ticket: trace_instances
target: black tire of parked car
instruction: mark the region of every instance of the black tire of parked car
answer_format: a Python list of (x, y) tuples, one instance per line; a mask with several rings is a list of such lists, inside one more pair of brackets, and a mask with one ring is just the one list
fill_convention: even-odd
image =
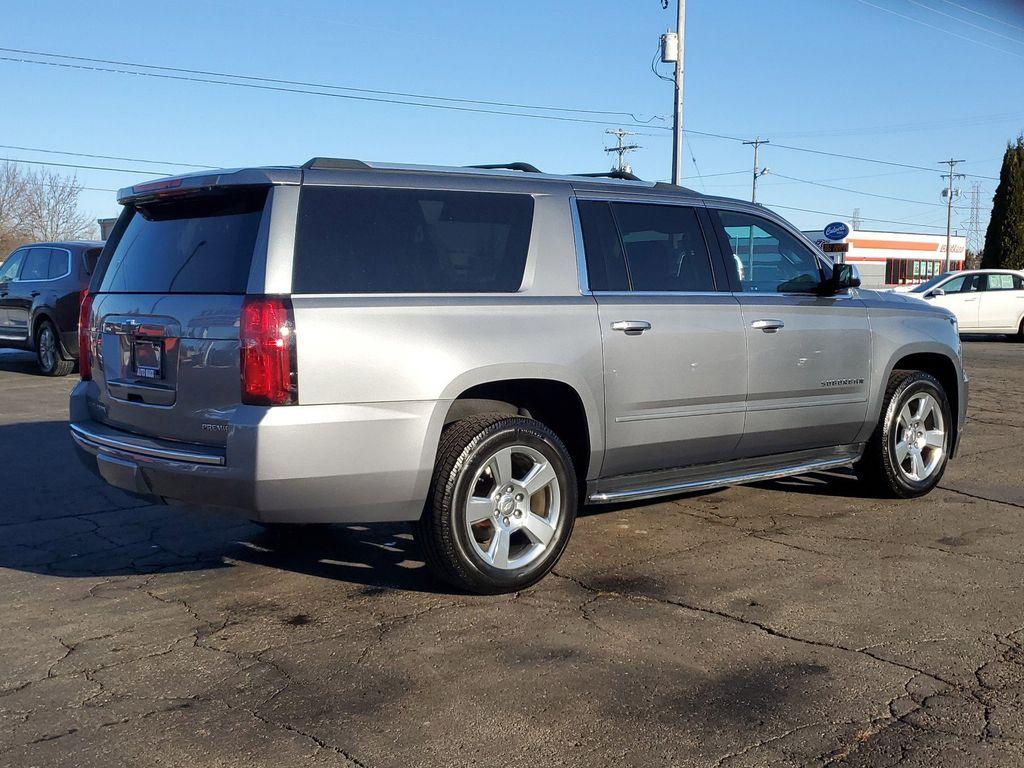
[[(64, 356), (60, 346), (58, 331), (51, 321), (43, 320), (36, 331), (34, 347), (40, 371), (43, 375), (53, 377), (63, 377), (69, 375), (74, 369), (75, 361)], [(43, 345), (48, 341), (51, 347), (49, 354), (44, 354)]]
[[(877, 427), (868, 444), (863, 456), (854, 468), (859, 479), (884, 496), (903, 498), (912, 498), (927, 494), (940, 482), (948, 461), (954, 427), (948, 397), (940, 382), (932, 375), (921, 371), (897, 370), (892, 373), (884, 396), (881, 416)], [(898, 417), (904, 405), (916, 395), (925, 391), (935, 398), (941, 408), (945, 434), (945, 444), (940, 462), (929, 476), (922, 481), (916, 482), (906, 476), (899, 468), (896, 457), (896, 438)]]
[[(578, 483), (571, 457), (563, 443), (555, 433), (542, 423), (526, 417), (503, 414), (484, 414), (453, 422), (444, 429), (440, 442), (430, 491), (424, 513), (415, 530), (428, 566), (443, 580), (460, 589), (481, 594), (497, 594), (517, 591), (533, 585), (549, 572), (561, 556), (570, 537), (574, 525), (578, 503)], [(471, 483), (484, 462), (497, 450), (511, 445), (525, 445), (542, 454), (556, 474), (560, 496), (558, 518), (553, 536), (546, 549), (536, 560), (519, 569), (497, 569), (478, 556), (465, 523), (465, 503), (472, 490)]]

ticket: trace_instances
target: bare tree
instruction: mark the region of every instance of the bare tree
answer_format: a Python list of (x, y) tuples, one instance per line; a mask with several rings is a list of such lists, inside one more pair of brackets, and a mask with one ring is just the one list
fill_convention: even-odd
[(79, 199), (82, 187), (75, 177), (65, 177), (56, 172), (37, 171), (26, 174), (27, 189), (24, 224), (29, 235), (33, 240), (48, 241), (80, 239), (91, 233), (94, 228), (93, 221), (79, 209)]
[(30, 239), (24, 224), (27, 195), (27, 185), (25, 175), (17, 165), (9, 162), (4, 162), (0, 167), (0, 260), (4, 259), (14, 248)]

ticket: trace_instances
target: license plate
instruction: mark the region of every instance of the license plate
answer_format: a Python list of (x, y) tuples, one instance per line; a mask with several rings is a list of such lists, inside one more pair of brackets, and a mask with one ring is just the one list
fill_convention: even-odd
[(133, 342), (132, 350), (133, 366), (135, 375), (140, 378), (153, 379), (158, 379), (162, 377), (162, 348), (159, 342), (144, 341), (138, 340)]

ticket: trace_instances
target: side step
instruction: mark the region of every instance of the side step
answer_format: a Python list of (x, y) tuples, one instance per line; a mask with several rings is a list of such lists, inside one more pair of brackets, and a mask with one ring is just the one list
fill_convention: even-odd
[(604, 504), (643, 500), (682, 493), (703, 491), (727, 486), (768, 480), (849, 466), (859, 459), (865, 446), (861, 443), (821, 450), (803, 451), (779, 455), (653, 472), (639, 473), (603, 479), (590, 483), (591, 491), (588, 495), (588, 503)]

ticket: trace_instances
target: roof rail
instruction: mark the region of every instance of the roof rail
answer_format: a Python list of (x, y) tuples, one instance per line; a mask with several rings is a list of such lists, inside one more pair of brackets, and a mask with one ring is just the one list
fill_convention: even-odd
[(528, 173), (543, 173), (537, 167), (531, 164), (523, 162), (512, 162), (508, 163), (486, 164), (465, 166), (469, 168), (488, 170), (510, 170)]
[(629, 171), (615, 169), (605, 172), (572, 174), (577, 176), (595, 178), (609, 178), (621, 180), (636, 181), (642, 181), (642, 179)]
[(355, 159), (320, 157), (314, 157), (301, 166), (304, 169), (354, 170), (364, 170), (372, 168), (365, 162)]

